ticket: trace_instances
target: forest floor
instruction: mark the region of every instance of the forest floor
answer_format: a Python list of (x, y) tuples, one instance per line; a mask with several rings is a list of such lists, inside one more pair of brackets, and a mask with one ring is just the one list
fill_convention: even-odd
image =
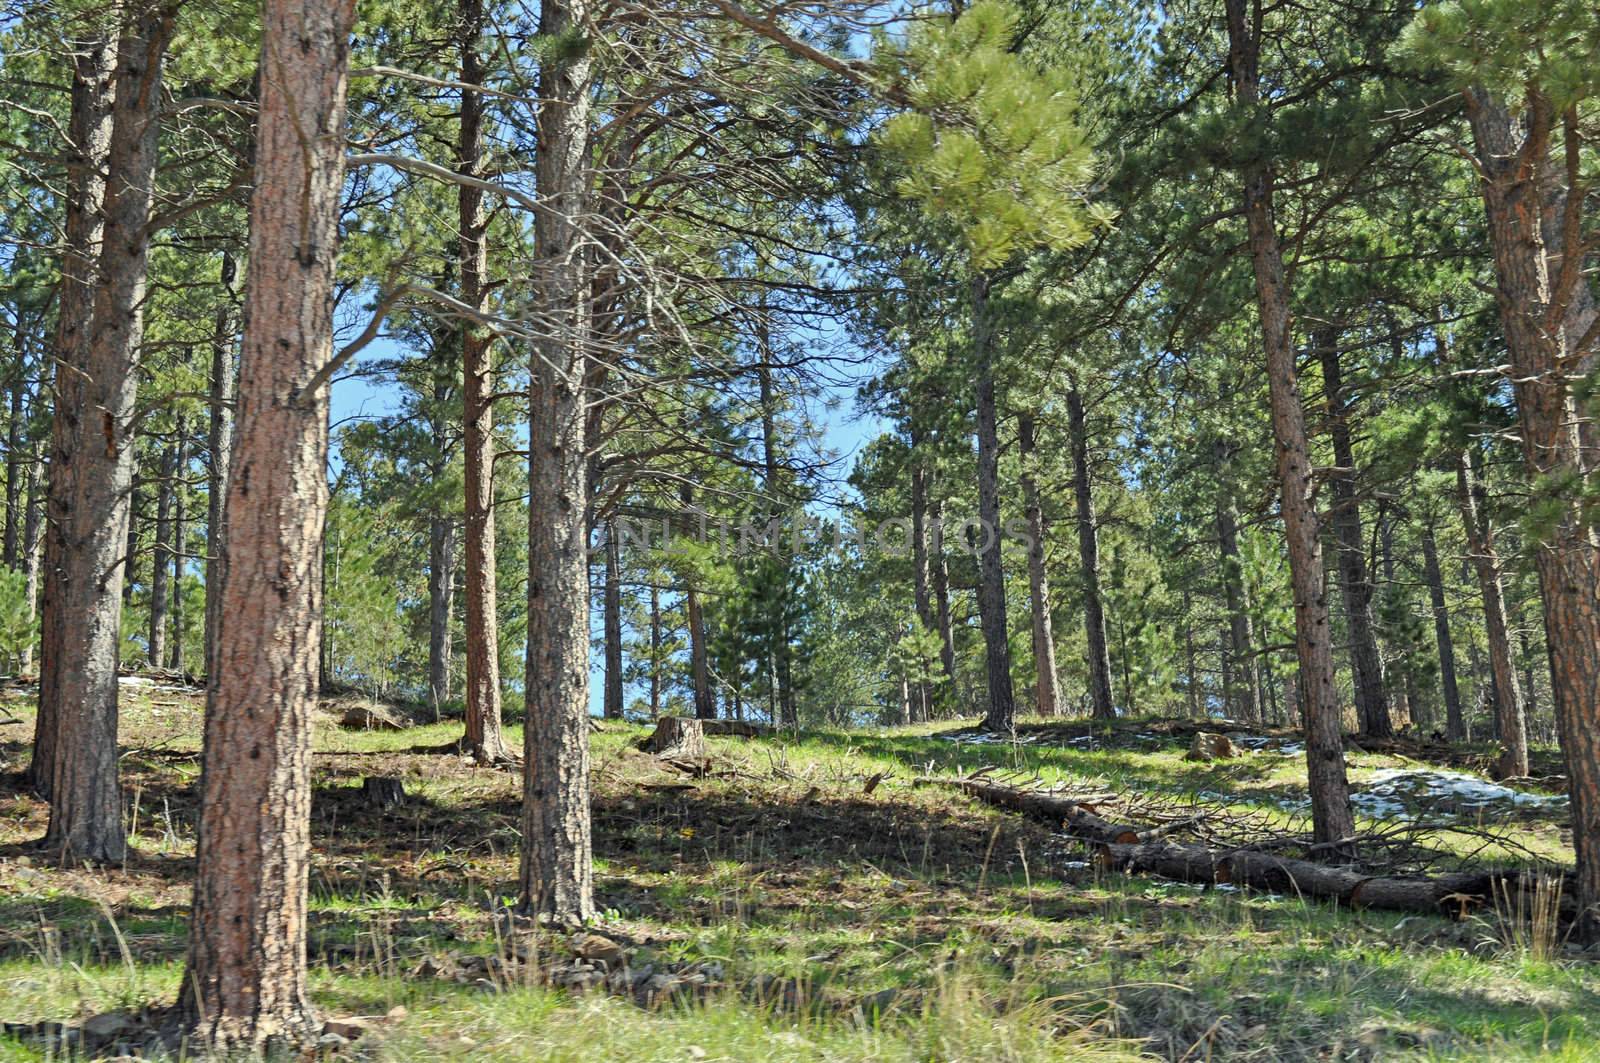
[[(1079, 844), (1018, 816), (913, 778), (992, 766), (1031, 779), (1126, 794), (1266, 830), (1292, 826), (1304, 799), (1303, 760), (1291, 735), (1260, 732), (1259, 749), (1216, 763), (1187, 762), (1184, 729), (1153, 720), (1024, 724), (1016, 742), (956, 741), (960, 725), (709, 740), (718, 774), (694, 780), (635, 749), (647, 728), (610, 722), (593, 737), (594, 839), (601, 939), (533, 932), (505, 908), (515, 890), (519, 778), (447, 754), (459, 724), (424, 724), (397, 731), (346, 731), (331, 712), (317, 725), (311, 991), (326, 1016), (367, 1016), (342, 1055), (372, 1059), (683, 1060), (1486, 1059), (1600, 1059), (1600, 960), (1485, 913), (1459, 923), (1097, 871)], [(124, 687), (123, 761), (136, 845), (124, 866), (94, 870), (50, 868), (36, 851), (47, 809), (17, 786), (32, 728), (31, 691), (11, 690), (0, 706), (0, 832), (0, 1018), (12, 1023), (68, 1022), (172, 1001), (181, 969), (193, 852), (202, 699), (181, 689), (138, 683)], [(1385, 821), (1425, 824), (1406, 838), (1410, 854), (1561, 860), (1565, 811), (1558, 801), (1491, 798), (1403, 773), (1431, 768), (1408, 757), (1351, 750), (1351, 779)], [(363, 801), (360, 780), (373, 774), (402, 778), (408, 799), (382, 811)], [(0, 1060), (46, 1059), (50, 1050), (14, 1027), (0, 1037)], [(576, 963), (574, 952), (630, 971), (607, 988), (601, 964)]]

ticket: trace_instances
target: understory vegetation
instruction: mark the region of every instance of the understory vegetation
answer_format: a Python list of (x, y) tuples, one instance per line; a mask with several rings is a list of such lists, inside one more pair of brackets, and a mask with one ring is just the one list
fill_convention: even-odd
[[(1600, 968), (1557, 936), (1531, 941), (1525, 923), (1485, 909), (1464, 920), (1338, 908), (1289, 896), (1097, 872), (1089, 849), (1056, 830), (914, 780), (989, 769), (1205, 811), (1220, 826), (1244, 816), (1290, 825), (1306, 794), (1295, 754), (1267, 749), (1205, 764), (1184, 759), (1191, 742), (1160, 719), (1020, 723), (1016, 742), (980, 742), (961, 724), (709, 740), (712, 772), (694, 779), (635, 748), (649, 729), (615, 722), (593, 736), (597, 897), (631, 974), (625, 988), (558, 984), (583, 936), (538, 932), (513, 912), (519, 795), (515, 777), (448, 753), (454, 722), (369, 731), (339, 727), (340, 702), (317, 721), (311, 886), (311, 991), (325, 1015), (370, 1017), (355, 1046), (375, 1058), (927, 1060), (1545, 1058), (1594, 1059)], [(123, 762), (136, 809), (129, 858), (118, 868), (62, 869), (27, 854), (44, 821), (42, 803), (12, 788), (0, 808), (0, 885), (5, 897), (0, 1010), (11, 1022), (0, 1059), (49, 1058), (19, 1027), (161, 1006), (175, 994), (187, 928), (201, 700), (189, 692), (131, 688)], [(1411, 840), (1444, 865), (1471, 854), (1512, 862), (1559, 853), (1561, 809), (1457, 815), (1418, 803), (1408, 813), (1439, 821)], [(30, 706), (25, 692), (12, 693), (0, 739), (8, 767), (23, 753)], [(1358, 792), (1383, 772), (1441, 766), (1351, 750), (1351, 781)], [(362, 796), (361, 779), (377, 774), (402, 780), (405, 802), (377, 811)], [(640, 991), (635, 975), (686, 971), (684, 983)]]

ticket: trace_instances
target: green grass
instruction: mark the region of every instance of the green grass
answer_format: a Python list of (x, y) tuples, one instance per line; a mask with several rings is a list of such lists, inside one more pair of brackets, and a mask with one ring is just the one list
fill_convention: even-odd
[[(612, 724), (593, 738), (597, 891), (608, 929), (631, 942), (633, 966), (716, 962), (723, 979), (698, 1002), (644, 1008), (628, 997), (509, 984), (497, 993), (415, 973), (424, 959), (501, 953), (508, 929), (497, 908), (515, 889), (519, 780), (437, 751), (459, 736), (453, 723), (360, 734), (318, 724), (311, 941), (314, 998), (325, 1013), (380, 1015), (401, 1004), (410, 1014), (369, 1040), (369, 1058), (934, 1060), (1173, 1059), (1600, 1058), (1600, 975), (1591, 963), (1538, 961), (1492, 920), (1466, 922), (1338, 910), (1285, 897), (1201, 889), (1152, 878), (1103, 876), (1081, 865), (1082, 849), (1035, 824), (912, 779), (995, 765), (1054, 783), (1132, 792), (1180, 804), (1207, 793), (1216, 809), (1288, 826), (1303, 795), (1299, 758), (1262, 754), (1209, 766), (1182, 760), (1186, 743), (1134, 720), (1088, 751), (1062, 741), (1090, 729), (1082, 722), (1045, 731), (1050, 742), (961, 746), (933, 733), (952, 726), (711, 742), (722, 776), (690, 782), (633, 749), (645, 728)], [(124, 770), (141, 810), (127, 867), (95, 871), (39, 867), (26, 846), (43, 832), (44, 809), (14, 788), (0, 791), (0, 1017), (15, 1021), (64, 1020), (173, 999), (186, 930), (198, 708), (179, 697), (137, 693), (126, 700)], [(360, 804), (359, 778), (378, 773), (402, 777), (412, 801), (382, 815)], [(1534, 818), (1505, 827), (1508, 841), (1549, 857), (1562, 856), (1555, 822)], [(18, 762), (32, 720), (23, 703), (8, 703), (22, 721), (0, 729), (0, 750)], [(1419, 839), (1443, 858), (1483, 843), (1476, 835), (1444, 830)], [(0, 1037), (0, 1060), (44, 1058), (34, 1044)], [(1404, 760), (1351, 754), (1355, 781)], [(546, 957), (566, 956), (566, 939), (546, 934), (534, 946)]]

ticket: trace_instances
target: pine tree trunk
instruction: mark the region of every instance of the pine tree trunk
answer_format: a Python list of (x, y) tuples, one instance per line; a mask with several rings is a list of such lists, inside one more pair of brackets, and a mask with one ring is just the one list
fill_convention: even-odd
[(1014, 727), (1015, 711), (1009, 643), (1005, 581), (1001, 545), (998, 420), (995, 383), (993, 328), (988, 307), (991, 279), (986, 273), (978, 272), (971, 282), (972, 341), (975, 355), (978, 456), (978, 514), (981, 521), (978, 563), (980, 624), (984, 639), (989, 701), (983, 727), (990, 732), (1008, 732)]
[(1510, 628), (1504, 595), (1500, 560), (1496, 550), (1493, 527), (1485, 511), (1482, 485), (1476, 479), (1470, 450), (1462, 450), (1457, 463), (1458, 496), (1469, 549), (1482, 594), (1487, 638), (1494, 681), (1496, 719), (1502, 751), (1497, 767), (1500, 778), (1525, 777), (1529, 772), (1525, 706), (1510, 639)]
[[(1335, 691), (1331, 635), (1309, 448), (1291, 329), (1289, 297), (1273, 210), (1273, 177), (1265, 160), (1255, 159), (1243, 165), (1243, 201), (1263, 335), (1279, 479), (1293, 590), (1300, 678), (1300, 707), (1305, 728), (1308, 775), (1315, 838), (1320, 843), (1337, 844), (1352, 836), (1355, 830), (1344, 760), (1340, 709)], [(1259, 107), (1259, 42), (1247, 26), (1246, 0), (1226, 0), (1231, 70), (1238, 104), (1247, 110)]]
[(172, 636), (167, 657), (167, 667), (178, 674), (184, 671), (184, 648), (183, 643), (184, 621), (182, 576), (186, 561), (188, 531), (184, 480), (189, 462), (187, 426), (181, 417), (178, 422), (178, 436), (173, 486), (171, 608)]
[(1501, 324), (1510, 358), (1525, 462), (1536, 492), (1554, 491), (1557, 509), (1535, 548), (1550, 656), (1557, 727), (1567, 764), (1577, 867), (1580, 940), (1600, 940), (1600, 593), (1600, 537), (1589, 518), (1584, 495), (1569, 485), (1587, 483), (1600, 467), (1600, 429), (1581, 414), (1580, 382), (1594, 369), (1600, 332), (1594, 295), (1584, 269), (1583, 225), (1568, 223), (1568, 196), (1584, 194), (1566, 186), (1566, 167), (1553, 157), (1552, 132), (1564, 120), (1568, 166), (1576, 168), (1581, 151), (1575, 111), (1557, 116), (1548, 97), (1530, 93), (1520, 123), (1485, 92), (1474, 88), (1464, 95), (1473, 132), (1496, 273)]
[[(27, 615), (30, 621), (37, 619), (38, 594), (41, 571), (42, 524), (43, 502), (40, 484), (42, 462), (40, 445), (37, 441), (32, 445), (27, 482), (27, 509), (24, 533), (24, 556), (26, 579)], [(23, 647), (18, 669), (25, 675), (31, 670), (33, 658), (33, 642)]]
[[(926, 464), (918, 452), (921, 441), (914, 428), (910, 437), (913, 583), (914, 604), (920, 625), (925, 631), (932, 632), (939, 630), (932, 603), (929, 538), (928, 475)], [(919, 684), (919, 723), (931, 719), (933, 707), (933, 684), (925, 680)], [(946, 683), (953, 683), (953, 677), (946, 671)]]
[(306, 984), (312, 716), (318, 694), (323, 544), (327, 507), (328, 387), (305, 390), (332, 359), (332, 313), (343, 168), (346, 79), (355, 0), (308, 5), (294, 0), (265, 0), (258, 133), (235, 445), (226, 506), (229, 546), (215, 672), (210, 676), (190, 943), (175, 1017), (205, 1047), (220, 1054), (295, 1053), (313, 1041), (316, 1029)]
[(1314, 333), (1312, 342), (1322, 366), (1328, 420), (1334, 460), (1338, 471), (1329, 479), (1333, 503), (1329, 517), (1338, 547), (1337, 572), (1351, 639), (1350, 651), (1358, 716), (1363, 734), (1378, 737), (1391, 736), (1394, 730), (1385, 695), (1385, 681), (1372, 610), (1373, 587), (1366, 565), (1363, 529), (1355, 479), (1355, 461), (1342, 380), (1337, 331), (1321, 328)]
[(1032, 412), (1019, 414), (1019, 453), (1024, 467), (1021, 479), (1030, 542), (1028, 555), (1033, 627), (1033, 645), (1036, 668), (1037, 712), (1043, 717), (1054, 717), (1061, 712), (1055, 646), (1051, 613), (1050, 589), (1045, 561), (1045, 541), (1047, 530), (1036, 477), (1031, 464), (1035, 447), (1035, 428)]
[(450, 668), (453, 652), (451, 633), (451, 621), (454, 584), (454, 555), (453, 529), (447, 517), (432, 517), (429, 522), (429, 701), (435, 720), (439, 719), (450, 694)]
[(7, 569), (17, 570), (20, 566), (21, 525), (24, 519), (22, 509), (24, 497), (22, 480), (23, 456), (22, 436), (25, 423), (25, 402), (27, 390), (27, 335), (24, 315), (20, 302), (17, 307), (14, 335), (14, 350), (15, 362), (11, 374), (6, 436), (5, 499), (3, 546), (0, 550), (0, 561)]
[(172, 564), (172, 522), (173, 490), (176, 473), (176, 448), (169, 444), (162, 452), (159, 480), (157, 486), (157, 511), (155, 539), (152, 552), (152, 568), (147, 639), (147, 665), (153, 669), (160, 669), (165, 665), (167, 624), (169, 607), (169, 574)]
[(55, 546), (57, 592), (47, 598), (61, 612), (46, 628), (63, 632), (56, 650), (54, 689), (57, 737), (50, 789), (51, 813), (45, 846), (65, 856), (105, 862), (120, 860), (127, 849), (118, 776), (118, 665), (125, 550), (134, 462), (134, 415), (147, 279), (148, 231), (157, 159), (163, 59), (172, 31), (172, 11), (150, 7), (131, 15), (119, 44), (104, 207), (105, 221), (90, 337), (81, 371), (59, 375), (52, 469), (50, 524)]
[[(695, 718), (704, 720), (716, 718), (715, 698), (711, 688), (706, 628), (698, 590), (692, 576), (685, 576), (684, 592), (689, 644)], [(688, 483), (681, 485), (679, 497), (687, 515), (693, 512), (693, 492)], [(797, 722), (784, 718), (782, 722), (784, 726), (795, 727)], [(774, 678), (774, 696), (776, 700), (778, 687)], [(775, 714), (774, 722), (780, 722)]]
[(233, 404), (236, 387), (233, 299), (236, 269), (232, 254), (225, 250), (220, 264), (224, 303), (217, 311), (214, 325), (209, 390), (208, 452), (209, 456), (205, 577), (205, 614), (204, 657), (207, 676), (214, 675), (227, 549), (227, 540), (224, 512), (233, 441)]
[(1084, 609), (1090, 701), (1093, 716), (1098, 719), (1111, 719), (1117, 716), (1112, 686), (1112, 676), (1100, 573), (1098, 529), (1093, 504), (1093, 488), (1089, 458), (1086, 416), (1081, 392), (1073, 385), (1066, 394), (1068, 413), (1080, 568)]
[[(585, 227), (591, 204), (591, 174), (588, 157), (591, 61), (586, 53), (547, 60), (540, 69), (536, 179), (544, 209), (534, 218), (541, 339), (536, 342), (531, 388), (528, 631), (521, 898), (523, 905), (541, 917), (559, 924), (583, 923), (594, 916), (589, 794), (587, 480), (584, 389), (591, 315)], [(588, 0), (551, 0), (540, 9), (540, 33), (548, 40), (589, 31)]]
[[(480, 763), (504, 763), (513, 759), (503, 736), (499, 663), (496, 522), (494, 504), (495, 441), (492, 396), (495, 384), (491, 335), (483, 326), (468, 320), (462, 327), (465, 494), (464, 505), (465, 587), (465, 749)], [(458, 188), (459, 267), (462, 302), (479, 312), (487, 312), (487, 218), (480, 189), (461, 184)], [(462, 90), (457, 167), (464, 176), (482, 177), (484, 101), (481, 93)], [(466, 85), (481, 84), (486, 72), (478, 49), (485, 24), (483, 0), (460, 0), (461, 80)]]
[(117, 51), (109, 35), (74, 41), (69, 130), (73, 144), (69, 160), (53, 374), (55, 401), (53, 406), (51, 456), (46, 491), (47, 517), (42, 576), (39, 699), (32, 758), (26, 773), (29, 786), (49, 799), (59, 724), (59, 679), (64, 643), (83, 633), (62, 600), (64, 572), (59, 519), (69, 514), (76, 502), (55, 462), (69, 459), (87, 428), (86, 390), (80, 374), (88, 363), (96, 285), (95, 278), (104, 226), (105, 173), (112, 129), (113, 80)]
[(1449, 614), (1434, 531), (1432, 525), (1424, 525), (1421, 536), (1424, 559), (1424, 576), (1429, 588), (1431, 606), (1433, 614), (1440, 665), (1440, 672), (1446, 712), (1446, 734), (1450, 742), (1465, 742), (1468, 736), (1460, 698), (1453, 641), (1449, 625)]
[(1241, 720), (1254, 723), (1262, 718), (1262, 686), (1259, 659), (1255, 653), (1253, 623), (1250, 613), (1243, 578), (1243, 565), (1238, 544), (1238, 520), (1233, 491), (1233, 483), (1226, 470), (1232, 459), (1228, 444), (1220, 438), (1214, 442), (1218, 487), (1216, 522), (1221, 568), (1221, 578), (1228, 617), (1228, 642), (1224, 657), (1224, 696), (1229, 713), (1237, 711)]
[(658, 587), (652, 583), (650, 590), (650, 653), (649, 696), (650, 716), (652, 720), (659, 718), (661, 708), (662, 672), (662, 658), (661, 654), (662, 636), (661, 614)]
[(608, 525), (606, 536), (604, 608), (605, 685), (603, 710), (606, 718), (623, 719), (623, 675), (620, 549), (614, 525)]

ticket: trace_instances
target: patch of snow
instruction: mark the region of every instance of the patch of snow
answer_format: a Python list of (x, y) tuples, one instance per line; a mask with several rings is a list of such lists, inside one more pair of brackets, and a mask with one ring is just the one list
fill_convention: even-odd
[(1437, 770), (1388, 769), (1376, 773), (1364, 787), (1351, 795), (1352, 805), (1363, 814), (1376, 818), (1408, 819), (1425, 810), (1434, 814), (1476, 815), (1487, 812), (1507, 812), (1521, 808), (1532, 809), (1562, 807), (1568, 799), (1564, 796), (1534, 794), (1489, 782), (1467, 773)]
[(963, 744), (1031, 744), (1039, 741), (1039, 736), (1034, 734), (1020, 734), (1010, 735), (986, 732), (958, 732), (942, 734), (937, 737)]

